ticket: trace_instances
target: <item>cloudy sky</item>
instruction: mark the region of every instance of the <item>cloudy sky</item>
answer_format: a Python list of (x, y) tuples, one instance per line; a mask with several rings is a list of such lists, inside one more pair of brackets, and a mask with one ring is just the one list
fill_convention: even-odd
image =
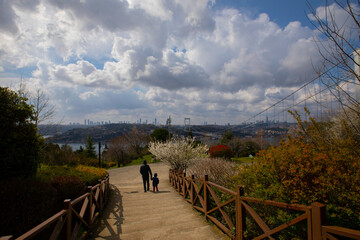
[[(191, 124), (214, 123), (223, 124), (227, 123), (238, 124), (285, 96), (314, 76), (313, 67), (321, 62), (313, 38), (316, 32), (306, 16), (310, 12), (304, 0), (165, 0), (0, 0), (0, 85), (17, 88), (21, 78), (29, 92), (40, 88), (45, 92), (56, 109), (56, 116), (53, 121), (84, 123), (84, 119), (95, 121), (126, 121), (135, 122), (139, 119), (164, 123), (170, 114), (174, 124), (182, 124), (185, 118), (191, 118)], [(309, 0), (320, 13), (325, 0)]]

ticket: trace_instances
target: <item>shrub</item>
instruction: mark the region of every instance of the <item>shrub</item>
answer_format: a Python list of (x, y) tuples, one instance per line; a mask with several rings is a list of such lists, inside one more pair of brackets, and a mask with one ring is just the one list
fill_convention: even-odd
[(111, 168), (117, 165), (117, 163), (112, 161), (105, 161), (104, 160), (103, 165), (106, 165), (102, 167), (107, 169), (110, 168)]
[(101, 179), (105, 177), (108, 174), (106, 170), (102, 168), (99, 168), (88, 166), (79, 165), (74, 169), (78, 172), (78, 176), (83, 180), (85, 184), (89, 186), (93, 186), (97, 184), (99, 179)]
[(56, 177), (51, 180), (51, 184), (57, 191), (60, 199), (74, 199), (81, 195), (81, 194), (85, 192), (86, 188), (85, 184), (84, 183), (80, 177), (76, 176), (59, 176), (57, 177)]
[(229, 184), (230, 177), (234, 175), (235, 173), (234, 169), (235, 163), (225, 160), (222, 158), (210, 158), (206, 157), (208, 158), (201, 158), (196, 161), (195, 161), (194, 165), (191, 166), (188, 171), (189, 175), (195, 175), (195, 178), (201, 178), (205, 175), (207, 174), (209, 179), (209, 181), (216, 183), (222, 186), (228, 186)]
[(50, 183), (44, 182), (38, 179), (30, 178), (32, 179), (16, 179), (0, 181), (1, 188), (0, 189), (0, 197), (1, 201), (0, 208), (1, 215), (0, 222), (0, 236), (13, 235), (15, 238), (19, 236), (42, 222), (60, 210), (62, 206), (61, 202), (58, 201), (56, 189), (52, 187)]
[(81, 178), (85, 185), (90, 186), (96, 185), (99, 179), (103, 178), (106, 176), (107, 172), (105, 169), (101, 169), (94, 167), (89, 166), (79, 165), (75, 167), (63, 166), (50, 166), (42, 164), (38, 170), (37, 175), (37, 177), (45, 181), (50, 182), (54, 178), (61, 176), (77, 176)]
[(260, 145), (253, 141), (248, 141), (244, 143), (244, 147), (242, 151), (239, 155), (239, 157), (247, 157), (251, 155), (254, 156), (260, 151)]
[[(98, 167), (99, 165), (99, 160), (95, 158), (89, 158), (84, 155), (83, 154), (80, 158), (80, 161), (81, 165), (91, 166), (94, 167)], [(102, 162), (103, 164), (103, 161)]]
[(217, 158), (223, 158), (230, 159), (233, 155), (232, 151), (231, 150), (228, 146), (224, 145), (218, 145), (216, 146), (212, 146), (209, 151), (210, 157)]
[(37, 172), (36, 178), (3, 180), (0, 181), (0, 197), (1, 201), (0, 208), (1, 215), (0, 222), (0, 236), (13, 235), (16, 237), (24, 233), (34, 227), (61, 210), (63, 200), (67, 198), (73, 199), (81, 195), (84, 191), (86, 185), (94, 185), (98, 183), (98, 179), (105, 177), (107, 173), (105, 169), (101, 169), (80, 165), (75, 168), (67, 166), (52, 166), (41, 164)]
[[(242, 165), (238, 167), (236, 176), (234, 178), (235, 185), (246, 185), (246, 195), (254, 197), (292, 203), (309, 204), (316, 201), (326, 204), (328, 223), (345, 227), (359, 229), (360, 223), (360, 157), (357, 151), (359, 143), (356, 139), (349, 137), (335, 138), (329, 135), (328, 127), (331, 125), (327, 123), (318, 123), (310, 118), (310, 122), (303, 121), (295, 114), (299, 127), (299, 134), (294, 138), (289, 138), (277, 147), (273, 147), (265, 151), (261, 151), (255, 158), (255, 164), (249, 165)], [(270, 221), (276, 222), (289, 216), (285, 214), (274, 219), (272, 216), (280, 215), (280, 211), (269, 211), (265, 218)]]

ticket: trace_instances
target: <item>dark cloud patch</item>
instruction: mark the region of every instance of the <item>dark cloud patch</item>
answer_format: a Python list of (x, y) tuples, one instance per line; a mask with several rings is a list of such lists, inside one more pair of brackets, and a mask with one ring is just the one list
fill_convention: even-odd
[(71, 82), (69, 83), (73, 82), (73, 78), (69, 76), (68, 72), (64, 67), (60, 67), (54, 71), (53, 74), (53, 79), (57, 81), (60, 81)]
[(111, 31), (122, 30), (130, 30), (135, 28), (148, 22), (151, 19), (148, 19), (144, 11), (140, 9), (129, 9), (129, 5), (127, 1), (109, 0), (104, 0), (100, 1), (94, 0), (89, 0), (85, 1), (77, 0), (60, 1), (56, 0), (49, 0), (50, 3), (56, 6), (61, 9), (72, 11), (74, 18), (82, 20), (86, 28), (91, 29), (95, 28), (100, 26)]
[(12, 4), (18, 8), (22, 10), (29, 11), (35, 11), (37, 6), (39, 5), (40, 1), (41, 0), (11, 0)]
[(18, 28), (16, 24), (15, 19), (17, 17), (11, 5), (11, 1), (9, 0), (0, 0), (0, 29), (4, 31), (12, 34), (16, 34), (18, 32)]
[(162, 87), (160, 88), (171, 90), (175, 90), (185, 88), (206, 88), (209, 83), (207, 74), (202, 71), (202, 69), (190, 66), (186, 69), (183, 69), (175, 73), (166, 67), (157, 67), (155, 71), (153, 71), (147, 76), (140, 76), (139, 81), (146, 85), (153, 86)]
[(153, 58), (149, 58), (144, 70), (137, 73), (137, 80), (144, 84), (151, 86), (155, 86), (170, 90), (175, 90), (185, 88), (208, 88), (211, 83), (209, 77), (206, 73), (202, 68), (202, 67), (194, 64), (190, 64), (184, 54), (179, 54), (170, 50), (165, 52), (164, 51), (162, 58), (159, 60)]

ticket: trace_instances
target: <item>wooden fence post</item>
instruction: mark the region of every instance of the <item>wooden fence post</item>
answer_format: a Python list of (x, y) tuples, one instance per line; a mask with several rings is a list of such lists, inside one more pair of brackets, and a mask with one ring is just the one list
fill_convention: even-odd
[(244, 189), (242, 186), (238, 186), (237, 189), (236, 197), (235, 201), (236, 207), (236, 234), (235, 239), (238, 240), (243, 240), (243, 234), (246, 229), (246, 211), (244, 207), (242, 206), (241, 202), (241, 198), (244, 194)]
[(315, 240), (321, 240), (322, 238), (322, 225), (324, 225), (326, 220), (326, 218), (325, 205), (318, 202), (315, 202), (311, 204), (312, 225), (312, 239)]
[(195, 184), (194, 181), (195, 177), (193, 174), (191, 177), (190, 185), (191, 183), (190, 193), (190, 197), (192, 205), (194, 205), (194, 188), (193, 184)]
[(89, 201), (88, 212), (86, 216), (86, 220), (89, 226), (92, 224), (92, 209), (93, 201), (92, 190), (92, 186), (88, 186), (87, 191), (89, 194)]
[(175, 173), (175, 179), (176, 177), (175, 182), (175, 187), (177, 192), (179, 193), (180, 191), (179, 186), (180, 188), (179, 183), (179, 172), (177, 169)]
[(110, 188), (109, 183), (109, 175), (107, 175), (106, 182), (106, 203), (108, 201), (109, 197), (109, 192)]
[(172, 169), (169, 169), (169, 182), (172, 186), (172, 178), (171, 180), (172, 176)]
[(100, 184), (99, 187), (99, 192), (98, 201), (99, 205), (100, 209), (99, 207), (99, 213), (100, 211), (103, 207), (103, 201), (102, 203), (103, 198), (102, 193), (102, 181), (100, 180), (98, 180), (98, 184)]
[(65, 199), (63, 203), (64, 205), (64, 209), (67, 210), (67, 216), (66, 225), (64, 229), (64, 239), (69, 240), (71, 239), (72, 221), (72, 213), (71, 200), (69, 199)]
[(204, 178), (203, 186), (204, 194), (204, 206), (205, 216), (207, 220), (207, 217), (209, 209), (209, 192), (207, 188), (208, 176), (209, 175), (205, 175)]
[(183, 173), (182, 182), (182, 189), (183, 197), (186, 198), (185, 189), (186, 191), (186, 182), (185, 184), (186, 178), (186, 172)]

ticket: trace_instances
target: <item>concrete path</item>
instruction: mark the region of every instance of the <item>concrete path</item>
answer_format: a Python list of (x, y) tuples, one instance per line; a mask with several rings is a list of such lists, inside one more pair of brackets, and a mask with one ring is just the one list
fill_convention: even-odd
[(90, 235), (92, 239), (122, 239), (126, 240), (155, 239), (177, 240), (190, 239), (204, 240), (213, 239), (229, 239), (224, 234), (213, 225), (206, 223), (203, 217), (186, 202), (169, 184), (168, 171), (168, 167), (161, 163), (150, 164), (153, 173), (157, 173), (160, 180), (159, 191), (155, 193), (151, 191), (144, 194), (141, 176), (139, 172), (140, 166), (133, 166), (109, 170), (110, 178), (112, 189), (111, 197), (106, 208), (99, 218)]

